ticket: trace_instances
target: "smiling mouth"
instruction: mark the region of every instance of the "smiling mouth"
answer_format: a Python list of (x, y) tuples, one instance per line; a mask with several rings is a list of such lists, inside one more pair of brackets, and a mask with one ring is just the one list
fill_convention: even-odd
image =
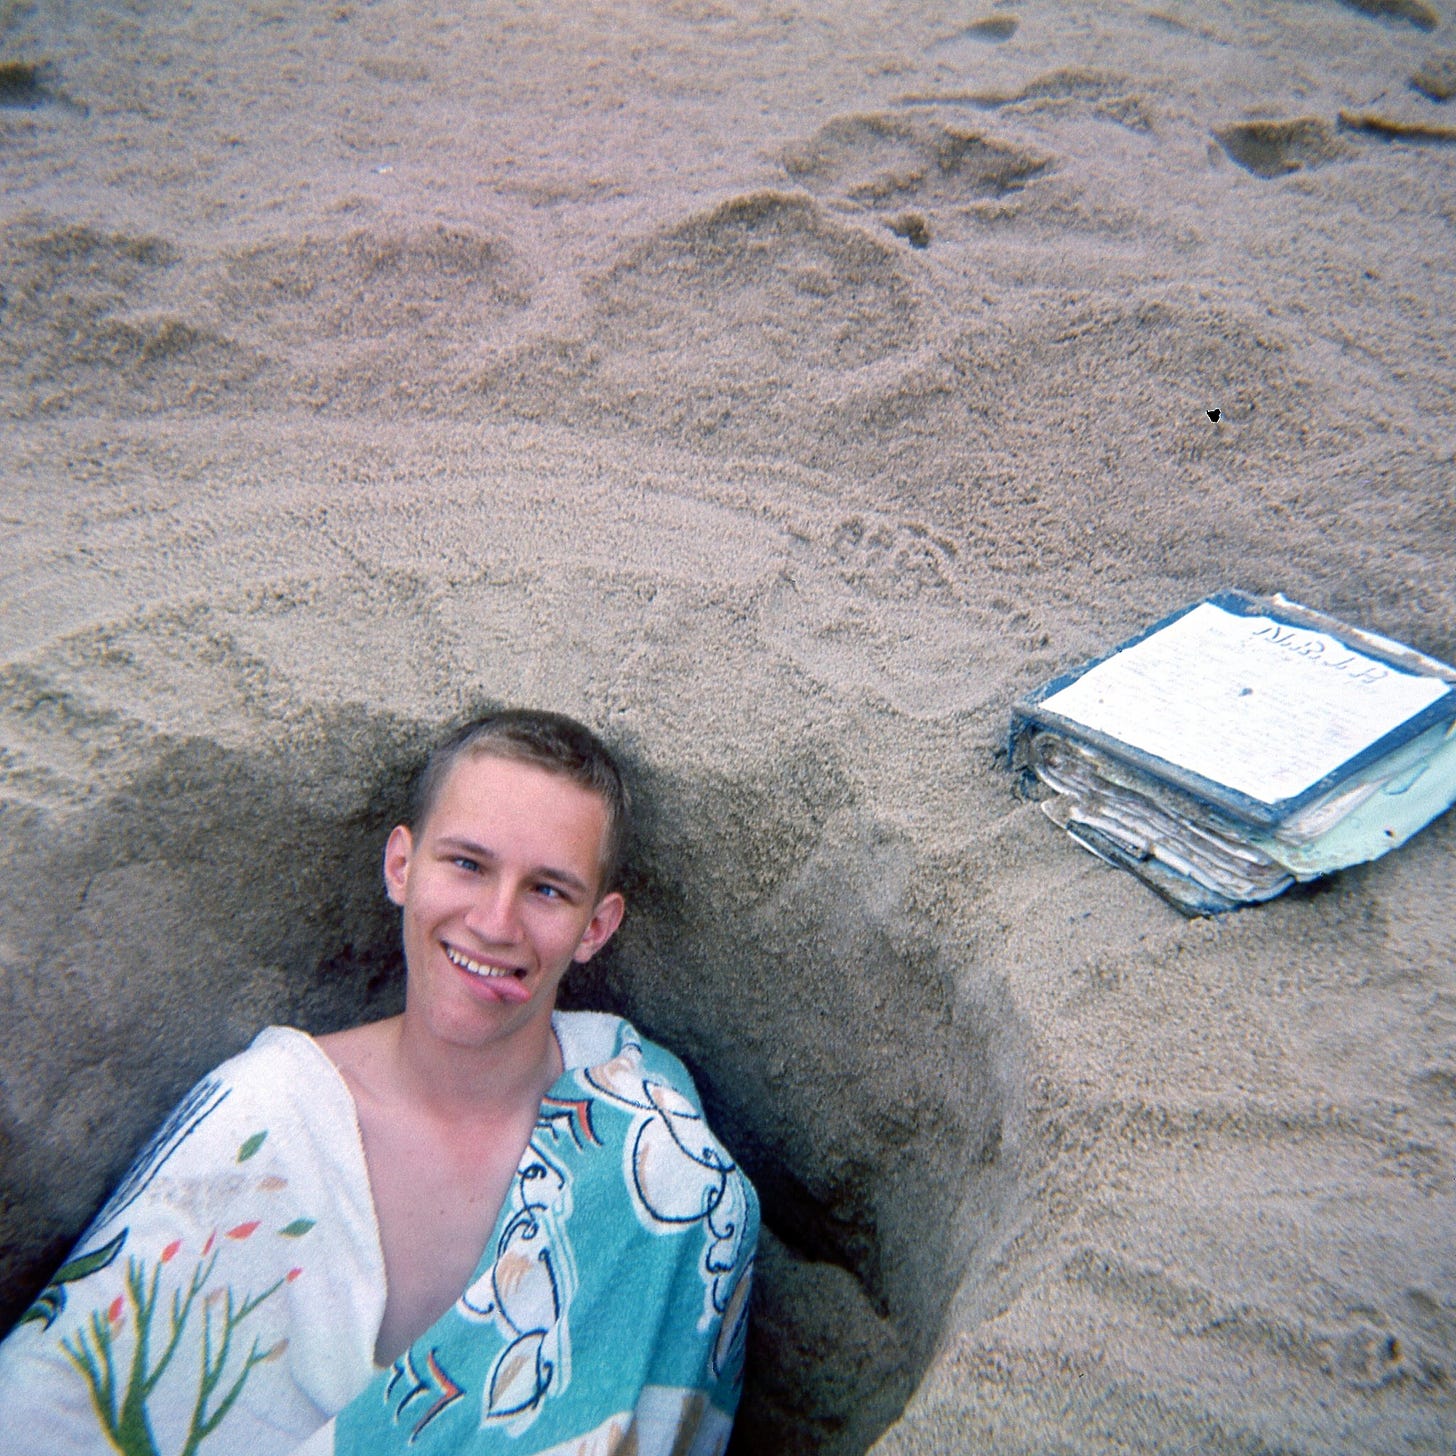
[(447, 958), (452, 964), (474, 976), (489, 979), (524, 978), (524, 972), (518, 969), (497, 967), (475, 961), (447, 943), (443, 948)]

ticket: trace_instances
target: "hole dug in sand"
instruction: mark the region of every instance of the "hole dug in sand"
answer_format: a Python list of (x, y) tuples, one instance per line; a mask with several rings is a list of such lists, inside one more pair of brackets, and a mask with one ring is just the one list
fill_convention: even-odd
[(958, 207), (985, 197), (1000, 197), (1020, 189), (1051, 167), (1050, 157), (1019, 148), (960, 124), (946, 124), (893, 113), (868, 113), (837, 116), (810, 137), (786, 150), (782, 159), (786, 172), (796, 183), (833, 200), (871, 208), (892, 207), (910, 202), (923, 207)]
[[(750, 777), (638, 775), (647, 823), (623, 941), (571, 989), (570, 1004), (619, 1010), (679, 1052), (695, 1072), (716, 1128), (760, 1188), (765, 1216), (749, 1374), (735, 1451), (759, 1453), (861, 1453), (898, 1414), (925, 1367), (969, 1252), (956, 1211), (971, 1189), (982, 1237), (1001, 1182), (1005, 1068), (991, 1012), (968, 1020), (953, 1006), (952, 970), (916, 899), (934, 889), (905, 839), (882, 828), (833, 767), (805, 758)], [(378, 887), (378, 854), (424, 729), (357, 715), (318, 721), (268, 758), (195, 739), (158, 745), (139, 732), (111, 759), (113, 791), (82, 814), (59, 773), (9, 783), (5, 808), (12, 885), (24, 884), (7, 909), (3, 1213), (8, 1325), (169, 1105), (197, 1075), (273, 1021), (319, 1030), (390, 1013), (399, 1004), (397, 925)], [(86, 724), (72, 714), (61, 736), (118, 738), (119, 724)]]

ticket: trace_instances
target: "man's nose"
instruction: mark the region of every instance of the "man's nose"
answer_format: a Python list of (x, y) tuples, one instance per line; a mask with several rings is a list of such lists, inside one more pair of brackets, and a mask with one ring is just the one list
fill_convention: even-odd
[(481, 886), (479, 891), (473, 898), (466, 915), (466, 926), (485, 941), (495, 943), (515, 943), (520, 937), (519, 896), (514, 886), (503, 880), (496, 880)]

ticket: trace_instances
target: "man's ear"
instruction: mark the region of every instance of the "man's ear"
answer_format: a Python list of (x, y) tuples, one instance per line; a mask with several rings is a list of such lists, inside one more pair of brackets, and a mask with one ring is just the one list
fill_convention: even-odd
[(596, 906), (586, 929), (573, 956), (575, 962), (584, 963), (590, 960), (612, 936), (622, 921), (625, 911), (625, 899), (619, 892), (611, 892), (602, 898)]
[(404, 903), (410, 858), (413, 850), (412, 836), (408, 828), (399, 824), (392, 830), (386, 843), (383, 867), (384, 879), (389, 897), (397, 906)]

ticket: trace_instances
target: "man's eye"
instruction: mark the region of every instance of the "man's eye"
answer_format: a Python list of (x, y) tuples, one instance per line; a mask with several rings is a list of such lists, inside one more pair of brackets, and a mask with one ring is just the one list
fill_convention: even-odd
[(545, 898), (552, 899), (560, 899), (564, 898), (563, 892), (557, 887), (553, 885), (544, 883), (537, 886), (537, 892)]
[(479, 865), (477, 861), (465, 856), (457, 856), (452, 859), (452, 863), (457, 867), (468, 872), (474, 872), (479, 869)]

